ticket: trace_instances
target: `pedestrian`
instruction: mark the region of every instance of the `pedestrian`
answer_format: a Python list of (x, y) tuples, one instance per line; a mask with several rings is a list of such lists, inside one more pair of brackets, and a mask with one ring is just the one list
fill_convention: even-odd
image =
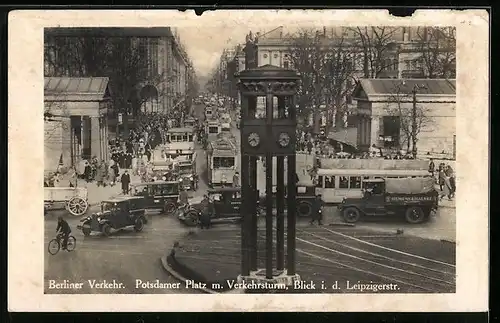
[(121, 184), (123, 195), (128, 194), (129, 190), (130, 179), (130, 175), (128, 174), (128, 170), (125, 170), (122, 176), (121, 177)]
[(439, 167), (438, 179), (438, 183), (440, 188), (440, 191), (444, 191), (443, 190), (445, 183), (445, 178), (446, 176), (444, 168), (444, 164), (440, 164)]
[(317, 221), (318, 225), (323, 225), (322, 222), (322, 213), (323, 201), (320, 194), (319, 193), (316, 197), (314, 201), (313, 208), (313, 212), (312, 212), (310, 224), (314, 224), (315, 221)]
[(450, 194), (453, 198), (456, 189), (455, 184), (455, 178), (453, 168), (449, 165), (447, 165), (445, 171), (446, 176), (449, 178), (450, 184), (450, 190), (451, 190)]
[(108, 172), (109, 176), (109, 180), (110, 186), (114, 186), (116, 181), (116, 173), (115, 171), (116, 163), (112, 162), (111, 161)]
[(68, 173), (69, 177), (69, 187), (75, 187), (77, 186), (77, 182), (78, 178), (77, 172), (74, 166), (73, 166), (69, 169)]
[(104, 171), (102, 165), (102, 163), (98, 165), (96, 165), (96, 173), (95, 177), (97, 184), (98, 188), (100, 186), (104, 186), (104, 182), (103, 184), (104, 178)]
[(313, 144), (311, 141), (308, 141), (307, 144), (307, 150), (309, 155), (312, 154)]
[(451, 193), (451, 187), (449, 179), (450, 178), (445, 175), (444, 176), (444, 183), (442, 192), (440, 194), (440, 199), (441, 201), (443, 197), (447, 196), (449, 200), (452, 200)]
[(431, 157), (428, 168), (429, 173), (431, 173), (431, 175), (434, 179), (435, 165), (433, 160)]
[(92, 174), (91, 166), (88, 160), (85, 160), (84, 173), (84, 177), (87, 183), (91, 181), (91, 172)]
[(210, 200), (206, 193), (203, 197), (203, 199), (200, 204), (201, 208), (200, 223), (199, 222), (201, 230), (206, 228), (206, 229), (210, 228), (211, 225), (210, 216), (212, 212), (212, 208), (213, 204)]
[(236, 171), (234, 175), (233, 176), (233, 187), (239, 187), (240, 185), (239, 176), (239, 172)]
[(189, 197), (187, 192), (182, 186), (180, 189), (178, 201), (180, 206), (184, 206), (188, 204), (188, 201)]

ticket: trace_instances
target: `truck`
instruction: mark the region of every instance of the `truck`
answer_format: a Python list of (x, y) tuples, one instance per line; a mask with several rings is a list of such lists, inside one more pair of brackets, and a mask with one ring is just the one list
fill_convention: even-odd
[(345, 222), (350, 223), (358, 222), (363, 217), (402, 216), (409, 224), (419, 224), (429, 219), (430, 215), (437, 210), (438, 206), (439, 195), (435, 187), (434, 179), (430, 177), (410, 177), (406, 178), (380, 178), (368, 179), (363, 181), (363, 197), (344, 198), (338, 208)]

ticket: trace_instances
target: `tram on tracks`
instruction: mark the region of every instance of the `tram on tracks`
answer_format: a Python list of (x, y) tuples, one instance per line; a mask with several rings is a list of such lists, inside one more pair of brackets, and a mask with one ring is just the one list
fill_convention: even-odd
[(216, 140), (209, 142), (207, 149), (207, 158), (208, 180), (209, 187), (216, 187), (231, 186), (233, 183), (233, 178), (237, 170), (237, 157), (239, 153), (236, 138), (229, 133), (222, 133), (218, 135)]
[(191, 127), (183, 127), (181, 128), (172, 128), (167, 131), (167, 143), (162, 146), (161, 149), (163, 153), (165, 158), (170, 159), (174, 159), (180, 156), (187, 156), (191, 161), (194, 155), (195, 147), (195, 129)]

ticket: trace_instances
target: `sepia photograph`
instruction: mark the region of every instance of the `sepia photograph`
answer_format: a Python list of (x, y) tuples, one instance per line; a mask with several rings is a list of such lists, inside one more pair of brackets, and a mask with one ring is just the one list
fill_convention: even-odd
[[(458, 293), (459, 214), (457, 196), (474, 170), (459, 165), (468, 132), (460, 128), (457, 85), (463, 76), (458, 59), (457, 24), (418, 23), (406, 18), (406, 23), (321, 22), (296, 24), (287, 19), (264, 24), (240, 24), (238, 19), (228, 19), (223, 26), (198, 24), (193, 12), (189, 24), (130, 26), (123, 24), (67, 26), (63, 24), (39, 28), (43, 36), (41, 55), (43, 80), (43, 106), (35, 107), (44, 134), (32, 133), (43, 146), (36, 177), (43, 177), (43, 197), (38, 204), (42, 236), (39, 243), (41, 297), (65, 294), (184, 294), (235, 295), (297, 294), (342, 295), (449, 295)], [(476, 215), (487, 220), (487, 213)], [(487, 104), (480, 109), (487, 114)]]

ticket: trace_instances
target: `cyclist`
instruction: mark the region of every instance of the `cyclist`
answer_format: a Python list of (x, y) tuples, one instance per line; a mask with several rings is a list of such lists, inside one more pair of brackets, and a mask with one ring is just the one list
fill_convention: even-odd
[(60, 230), (60, 232), (62, 235), (63, 240), (62, 249), (66, 251), (68, 239), (71, 232), (71, 230), (69, 224), (61, 217), (63, 216), (59, 216), (58, 219), (58, 224), (56, 230), (56, 235)]

